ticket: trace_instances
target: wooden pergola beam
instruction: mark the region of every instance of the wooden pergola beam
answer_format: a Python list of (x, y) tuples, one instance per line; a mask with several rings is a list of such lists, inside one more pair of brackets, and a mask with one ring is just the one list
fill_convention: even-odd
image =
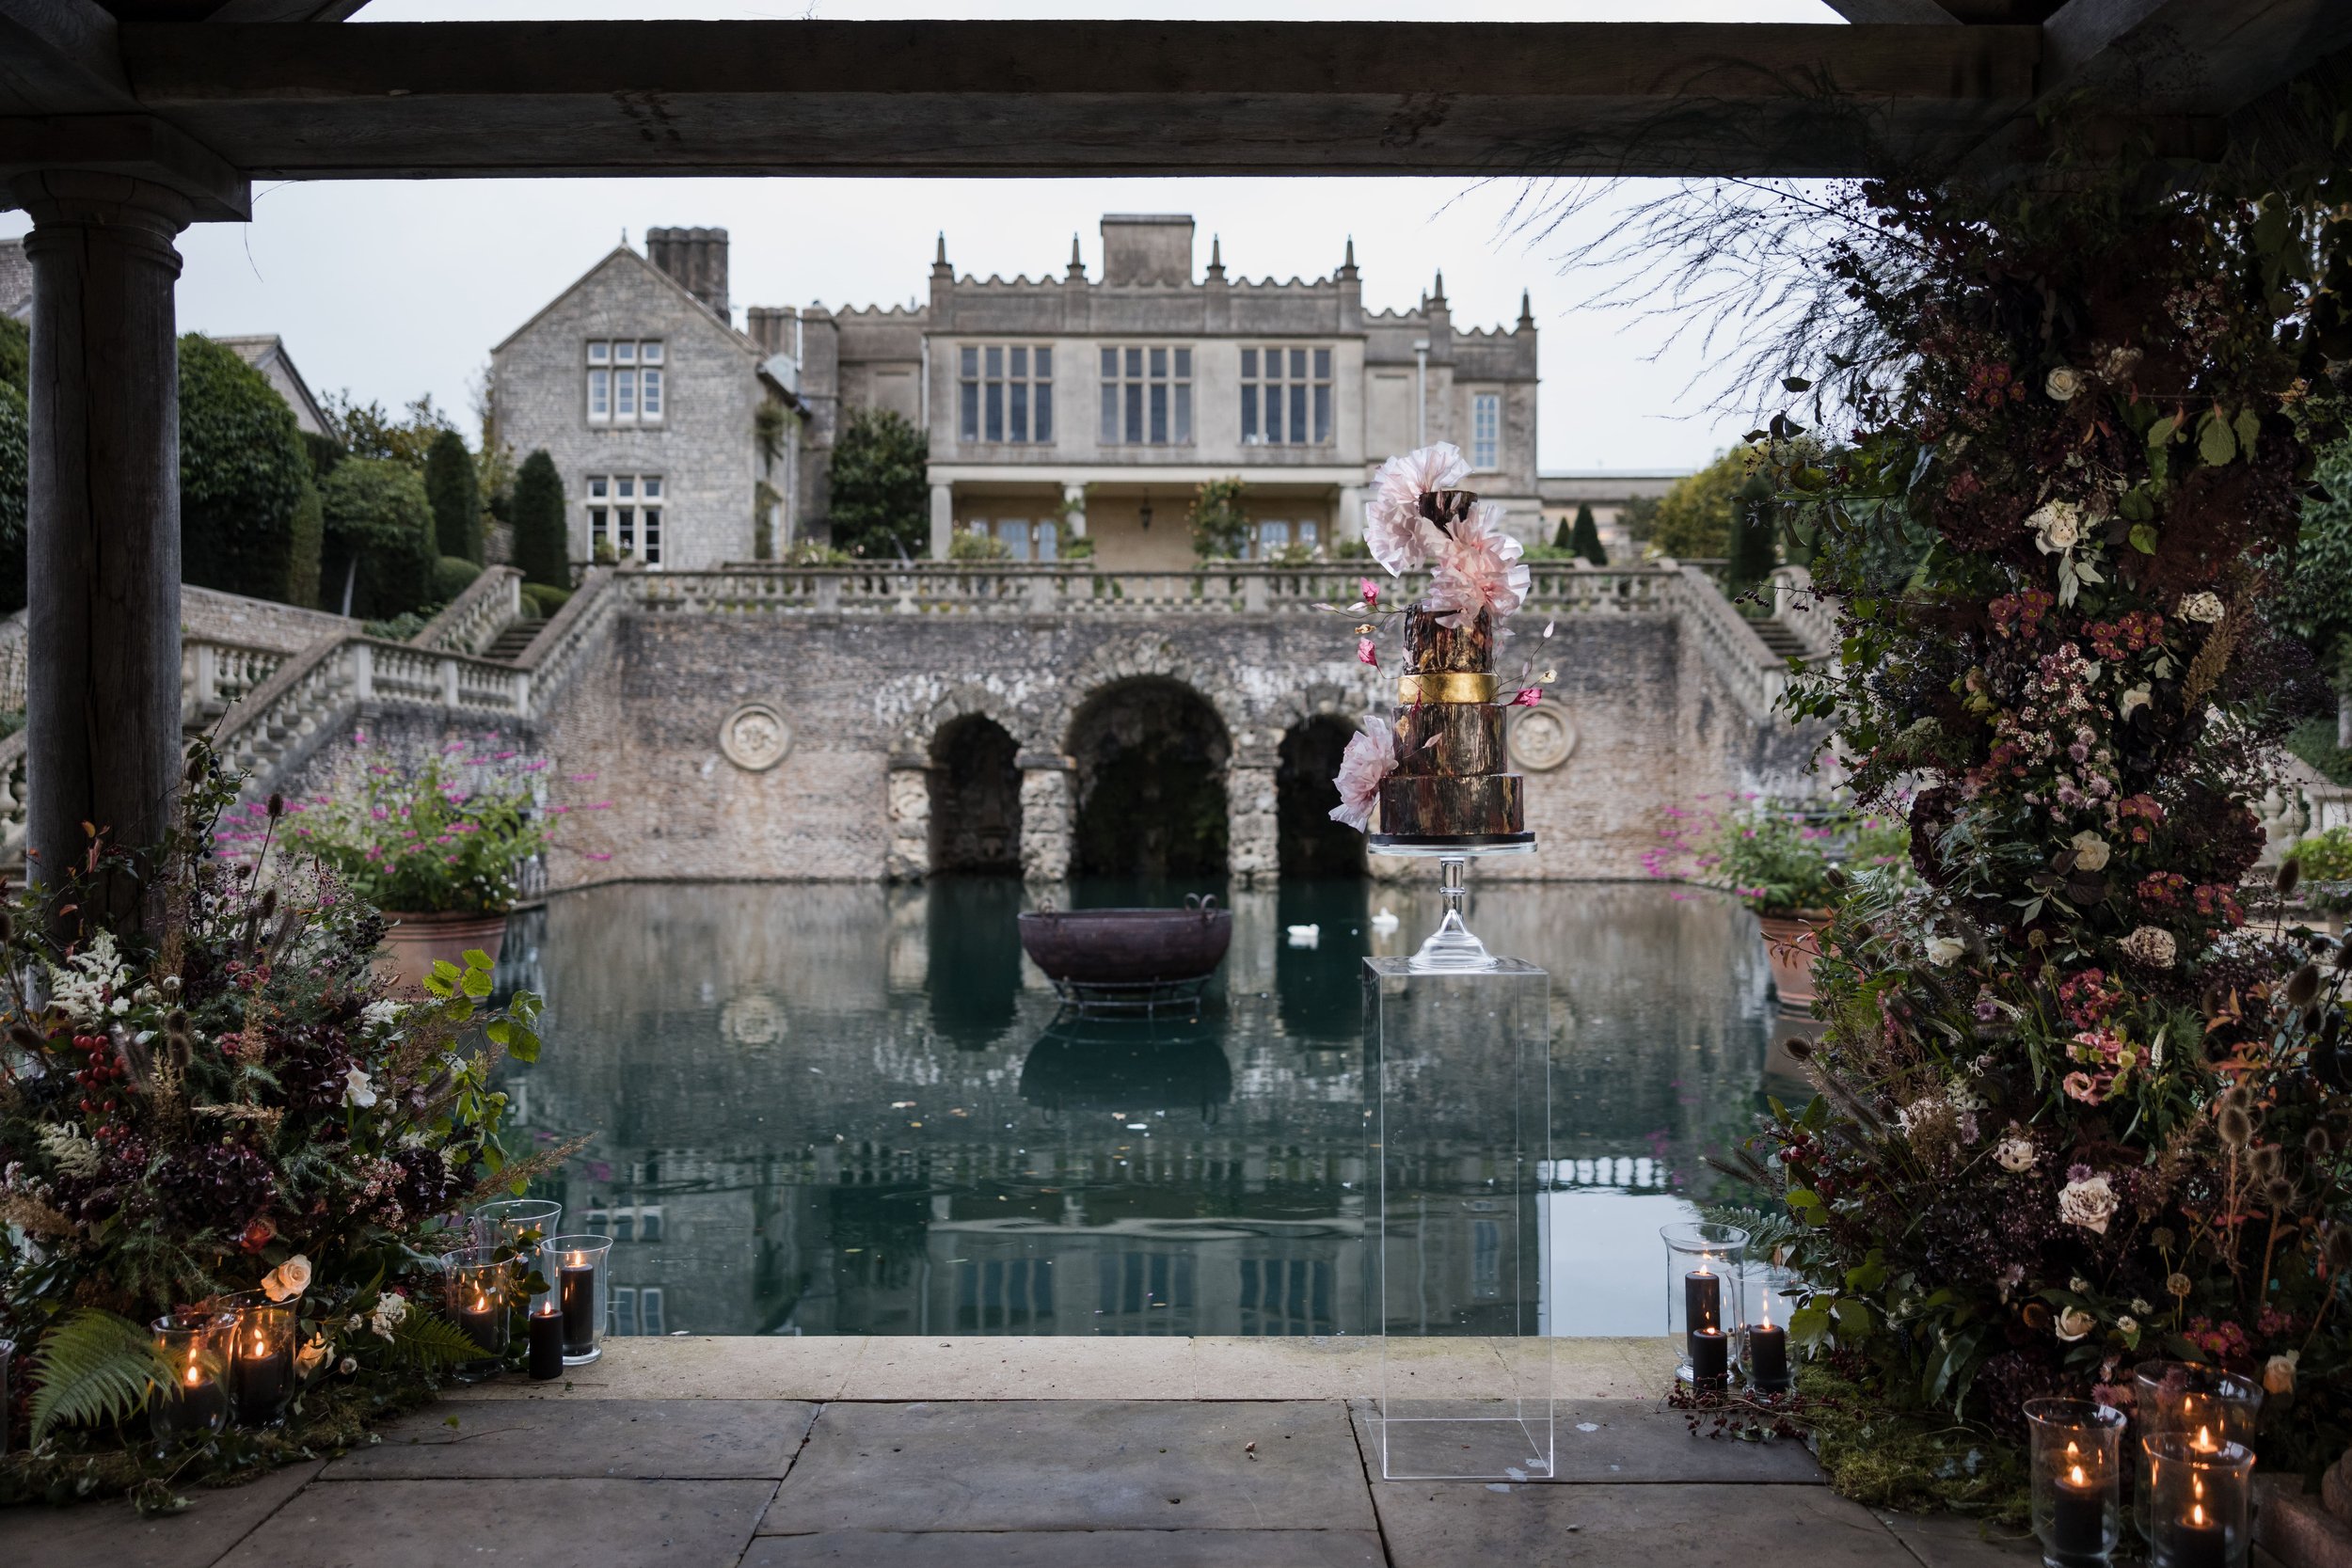
[(888, 23), (756, 22), (364, 24), (342, 26), (121, 23), (122, 67), (138, 103), (258, 178), (324, 178), (699, 174), (974, 176), (1363, 174), (1848, 174), (1867, 168), (1874, 144), (1921, 156), (1958, 155), (2032, 101), (2042, 40), (2034, 26), (921, 21)]

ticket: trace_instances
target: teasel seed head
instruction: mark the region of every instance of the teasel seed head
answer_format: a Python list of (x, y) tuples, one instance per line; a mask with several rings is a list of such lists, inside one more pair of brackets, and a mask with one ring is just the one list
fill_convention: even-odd
[(2217, 1132), (2224, 1146), (2233, 1149), (2243, 1149), (2251, 1140), (2253, 1129), (2249, 1118), (2243, 1110), (2235, 1106), (2224, 1105), (2217, 1119)]
[(2289, 859), (2281, 862), (2275, 879), (2276, 892), (2282, 897), (2291, 895), (2298, 886), (2301, 873), (2299, 860)]
[(2291, 1008), (2299, 1010), (2309, 1006), (2317, 996), (2321, 977), (2316, 964), (2307, 960), (2294, 972), (2287, 984), (2286, 1000)]

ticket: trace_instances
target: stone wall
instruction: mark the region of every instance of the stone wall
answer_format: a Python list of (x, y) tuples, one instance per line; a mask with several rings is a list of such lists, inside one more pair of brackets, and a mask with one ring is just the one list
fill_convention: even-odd
[[(1057, 880), (1069, 867), (1078, 782), (1070, 756), (1078, 718), (1089, 702), (1129, 682), (1171, 680), (1203, 698), (1229, 738), (1225, 781), (1232, 871), (1269, 879), (1276, 869), (1277, 769), (1283, 733), (1317, 713), (1353, 721), (1389, 691), (1390, 677), (1354, 663), (1347, 638), (1321, 616), (1276, 615), (1118, 620), (1061, 617), (667, 615), (632, 611), (618, 621), (607, 650), (566, 689), (533, 737), (553, 759), (556, 798), (612, 808), (569, 817), (551, 875), (558, 886), (631, 878), (873, 879), (924, 876), (934, 841), (930, 780), (940, 729), (964, 715), (986, 715), (1013, 737), (1020, 776), (1021, 863), (1032, 880)], [(1530, 623), (1499, 659), (1507, 675), (1530, 659), (1558, 672), (1546, 707), (1566, 725), (1565, 757), (1559, 729), (1534, 735), (1527, 762), (1529, 823), (1540, 835), (1538, 854), (1482, 866), (1482, 879), (1639, 878), (1668, 803), (1745, 789), (1803, 787), (1804, 742), (1779, 722), (1758, 723), (1727, 690), (1675, 614), (1562, 615), (1551, 641), (1537, 648)], [(789, 751), (776, 766), (753, 769), (730, 761), (721, 736), (747, 705), (766, 705), (792, 730)], [(1414, 865), (1375, 860), (1375, 871), (1417, 877)]]

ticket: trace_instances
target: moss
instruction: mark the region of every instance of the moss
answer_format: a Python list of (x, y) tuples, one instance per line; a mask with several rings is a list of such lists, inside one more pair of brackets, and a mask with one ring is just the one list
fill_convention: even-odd
[(1835, 1492), (1865, 1506), (1911, 1513), (1954, 1513), (1981, 1517), (2000, 1526), (2023, 1528), (2029, 1520), (2029, 1480), (2024, 1455), (2015, 1442), (1975, 1424), (1928, 1413), (1887, 1408), (1883, 1397), (1817, 1362), (1800, 1370), (1799, 1390), (1818, 1404), (1809, 1420), (1816, 1454)]

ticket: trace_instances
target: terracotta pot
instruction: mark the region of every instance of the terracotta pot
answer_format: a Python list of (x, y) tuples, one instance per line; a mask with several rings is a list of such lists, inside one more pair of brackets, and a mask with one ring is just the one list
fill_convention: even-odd
[(437, 960), (445, 958), (464, 968), (463, 953), (472, 948), (485, 951), (495, 964), (500, 955), (508, 921), (504, 913), (486, 915), (470, 912), (385, 912), (388, 927), (374, 961), (376, 972), (397, 994), (412, 996), (424, 994), (423, 981)]
[(1807, 1012), (1816, 995), (1811, 967), (1820, 955), (1819, 937), (1831, 919), (1826, 911), (1801, 911), (1758, 916), (1768, 953), (1774, 990), (1784, 1011)]

